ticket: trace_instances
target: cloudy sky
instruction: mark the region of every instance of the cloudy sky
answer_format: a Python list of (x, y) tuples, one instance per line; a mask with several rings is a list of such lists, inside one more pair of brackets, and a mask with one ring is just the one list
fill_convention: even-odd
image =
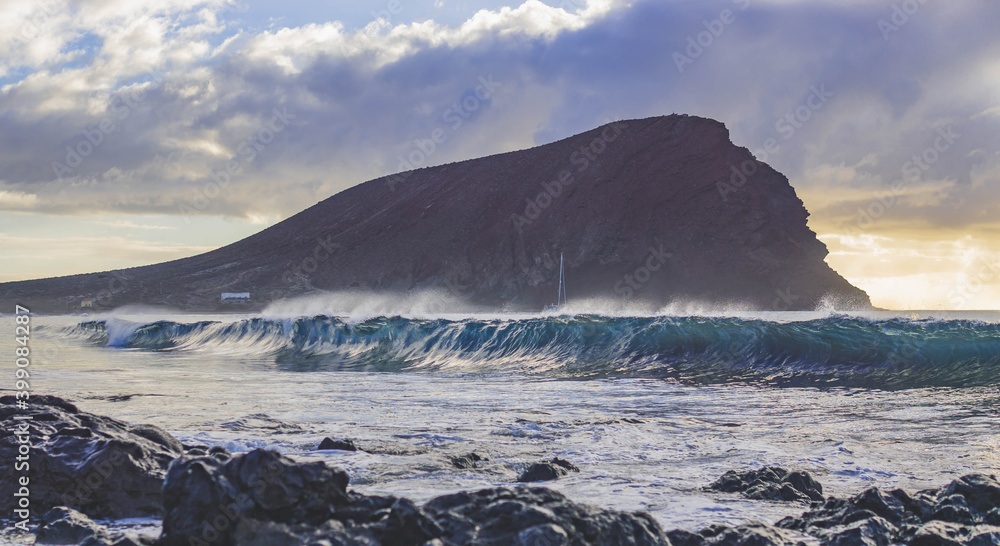
[[(707, 116), (727, 123), (734, 141), (787, 175), (812, 214), (809, 225), (831, 249), (830, 265), (871, 294), (875, 304), (895, 308), (1000, 308), (1000, 33), (1000, 3), (993, 0), (632, 0), (494, 0), (482, 2), (447, 0), (160, 0), (31, 0), (0, 5), (0, 281), (128, 267), (193, 255), (240, 239), (352, 185), (400, 170), (422, 140), (440, 128), (447, 137), (418, 167), (544, 144), (617, 119), (679, 113)], [(486, 100), (470, 100), (478, 89), (490, 89)]]

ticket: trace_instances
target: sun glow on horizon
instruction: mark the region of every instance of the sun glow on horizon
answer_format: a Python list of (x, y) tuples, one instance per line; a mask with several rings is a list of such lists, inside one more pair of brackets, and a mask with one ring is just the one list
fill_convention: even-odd
[(823, 234), (819, 237), (827, 244), (831, 251), (826, 261), (847, 280), (868, 293), (874, 306), (894, 310), (1000, 310), (1000, 253), (991, 252), (987, 244), (970, 236), (950, 241), (928, 241), (909, 238), (868, 235)]

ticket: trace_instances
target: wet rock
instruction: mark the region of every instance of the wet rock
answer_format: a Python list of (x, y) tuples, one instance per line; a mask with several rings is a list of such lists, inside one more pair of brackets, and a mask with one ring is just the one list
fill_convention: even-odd
[(163, 498), (166, 511), (163, 523), (163, 540), (165, 544), (187, 544), (193, 540), (200, 540), (210, 544), (230, 544), (236, 542), (233, 532), (242, 520), (251, 519), (291, 524), (302, 523), (318, 525), (326, 521), (335, 507), (349, 503), (346, 487), (349, 479), (344, 471), (332, 469), (320, 462), (298, 464), (274, 451), (256, 450), (247, 454), (236, 455), (224, 463), (213, 457), (183, 457), (171, 465), (163, 486)]
[(209, 448), (207, 454), (212, 457), (222, 462), (226, 462), (233, 456), (226, 449), (220, 446), (213, 446)]
[(968, 526), (956, 523), (936, 520), (927, 523), (917, 529), (913, 537), (906, 543), (912, 546), (994, 546), (1000, 543), (1000, 527), (986, 525)]
[(409, 500), (392, 497), (358, 495), (347, 491), (348, 478), (346, 473), (320, 462), (298, 463), (273, 451), (256, 450), (246, 454), (239, 454), (224, 462), (211, 457), (184, 457), (172, 465), (164, 485), (164, 500), (167, 510), (163, 525), (162, 543), (166, 545), (198, 543), (215, 544), (300, 544), (322, 537), (338, 536), (341, 543), (392, 544), (421, 544), (442, 532), (437, 525)]
[(971, 530), (968, 540), (966, 541), (969, 546), (983, 546), (1000, 544), (1000, 527), (989, 525), (980, 525)]
[(804, 543), (788, 531), (761, 523), (750, 523), (736, 527), (732, 527), (721, 525), (713, 525), (696, 533), (682, 530), (670, 531), (667, 535), (672, 546), (797, 546)]
[(577, 545), (664, 545), (669, 544), (658, 524), (646, 513), (627, 513), (601, 509), (570, 501), (560, 493), (542, 487), (520, 486), (494, 488), (471, 492), (464, 492), (438, 497), (425, 504), (422, 509), (433, 518), (445, 532), (442, 540), (447, 544), (532, 544), (528, 540), (539, 540), (533, 544), (548, 544), (542, 539), (553, 539), (557, 545), (563, 534), (570, 539), (565, 543)]
[(105, 529), (80, 512), (66, 507), (59, 507), (51, 509), (43, 516), (42, 521), (36, 536), (36, 544), (80, 544), (90, 538), (102, 539), (108, 536)]
[(335, 440), (329, 437), (325, 437), (321, 442), (317, 448), (319, 450), (329, 450), (352, 451), (359, 451), (352, 439), (341, 439)]
[(958, 494), (953, 494), (942, 499), (934, 506), (934, 511), (931, 516), (931, 520), (936, 520), (967, 525), (975, 524), (975, 520), (966, 498), (962, 495)]
[(184, 454), (190, 456), (210, 456), (219, 460), (225, 463), (232, 455), (223, 446), (214, 446), (210, 447), (204, 446), (190, 446), (184, 445)]
[[(161, 488), (164, 475), (171, 461), (183, 453), (183, 445), (163, 430), (151, 425), (130, 425), (110, 418), (83, 412), (70, 402), (54, 396), (37, 395), (31, 398), (26, 409), (19, 409), (13, 396), (0, 397), (0, 420), (5, 424), (0, 431), (0, 459), (15, 462), (20, 444), (18, 438), (30, 438), (30, 466), (28, 472), (33, 513), (41, 513), (57, 506), (68, 506), (92, 517), (115, 518), (147, 516), (162, 513)], [(0, 472), (0, 512), (10, 514), (14, 508), (14, 495), (20, 472)], [(31, 420), (17, 421), (14, 416), (30, 416)]]
[(565, 460), (556, 457), (551, 460), (553, 461), (534, 463), (522, 472), (517, 481), (522, 483), (555, 480), (572, 472), (579, 472), (579, 468)]
[(830, 498), (797, 518), (786, 518), (778, 522), (778, 526), (802, 531), (830, 529), (878, 517), (895, 526), (899, 526), (905, 523), (919, 523), (920, 505), (904, 491), (898, 489), (885, 492), (875, 488), (871, 488), (849, 499)]
[(898, 528), (893, 524), (878, 516), (872, 517), (854, 522), (854, 523), (833, 528), (826, 534), (819, 533), (825, 546), (850, 546), (854, 545), (865, 546), (889, 546), (892, 542), (892, 538), (898, 534)]
[(729, 471), (707, 487), (711, 490), (732, 493), (740, 493), (746, 498), (758, 500), (795, 501), (806, 502), (823, 500), (822, 486), (817, 482), (806, 472), (790, 472), (779, 467), (766, 467), (761, 469), (743, 472)]
[(965, 502), (960, 504), (968, 509), (973, 519), (978, 522), (983, 520), (986, 514), (1000, 506), (1000, 483), (994, 475), (973, 474), (964, 476), (952, 482), (940, 490), (938, 496), (940, 500), (938, 510), (946, 504), (955, 506), (957, 510), (964, 511), (951, 500), (957, 495), (964, 498)]
[(958, 479), (938, 490), (925, 490), (912, 495), (898, 489), (887, 491), (872, 488), (848, 499), (830, 498), (798, 517), (784, 519), (775, 524), (779, 527), (801, 531), (819, 538), (823, 544), (857, 544), (880, 546), (891, 544), (928, 545), (1000, 545), (1000, 527), (993, 526), (1000, 501), (1000, 485), (994, 476), (969, 475)]
[(273, 451), (257, 450), (223, 462), (208, 456), (182, 457), (171, 466), (164, 484), (165, 516), (161, 540), (162, 546), (197, 544), (303, 544), (310, 543), (387, 545), (482, 544), (666, 545), (666, 538), (651, 516), (610, 511), (575, 503), (558, 493), (542, 488), (497, 488), (437, 497), (421, 507), (402, 497), (361, 495), (347, 490), (348, 475), (321, 462), (297, 463)]
[(992, 509), (983, 516), (983, 523), (986, 524), (996, 526), (1000, 526), (1000, 507)]
[(305, 544), (327, 545), (358, 544), (358, 541), (352, 539), (346, 534), (343, 524), (335, 520), (329, 521), (318, 527), (311, 527), (304, 525), (290, 525), (272, 522), (246, 519), (239, 522), (239, 526), (236, 531), (236, 536), (241, 537), (239, 546), (298, 546)]
[(82, 513), (67, 507), (56, 507), (46, 513), (43, 517), (36, 536), (35, 544), (43, 545), (128, 546), (140, 546), (154, 544), (153, 540), (146, 538), (110, 530), (92, 520)]
[(460, 456), (453, 456), (449, 458), (451, 465), (457, 469), (468, 470), (475, 469), (478, 463), (490, 460), (473, 452)]
[(560, 546), (569, 544), (570, 540), (568, 535), (563, 528), (551, 523), (539, 525), (523, 530), (518, 534), (516, 542), (517, 546)]
[(959, 524), (941, 521), (932, 521), (919, 528), (915, 535), (909, 543), (912, 546), (961, 546), (965, 544), (969, 534), (969, 529)]

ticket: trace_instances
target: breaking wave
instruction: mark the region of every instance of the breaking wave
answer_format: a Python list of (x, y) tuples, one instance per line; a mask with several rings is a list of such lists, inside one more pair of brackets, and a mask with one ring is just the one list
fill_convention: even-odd
[(81, 323), (67, 331), (96, 345), (154, 351), (210, 351), (270, 358), (285, 370), (439, 371), (465, 373), (514, 373), (556, 378), (659, 378), (694, 384), (746, 383), (785, 386), (900, 388), (984, 386), (1000, 382), (1000, 324), (966, 320), (869, 319), (836, 315), (812, 320), (785, 322), (733, 317), (612, 317), (586, 315), (574, 316), (445, 320), (383, 317), (354, 322), (328, 316), (292, 319), (250, 318), (233, 322), (206, 321), (187, 323), (168, 321), (137, 323), (114, 318)]

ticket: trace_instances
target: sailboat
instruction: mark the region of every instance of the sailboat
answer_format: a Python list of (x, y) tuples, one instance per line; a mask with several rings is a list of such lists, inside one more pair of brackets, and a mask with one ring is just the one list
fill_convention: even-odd
[(559, 281), (557, 299), (557, 303), (545, 307), (544, 311), (550, 311), (557, 310), (566, 305), (567, 301), (565, 285), (564, 262), (563, 253), (560, 253), (560, 260)]

